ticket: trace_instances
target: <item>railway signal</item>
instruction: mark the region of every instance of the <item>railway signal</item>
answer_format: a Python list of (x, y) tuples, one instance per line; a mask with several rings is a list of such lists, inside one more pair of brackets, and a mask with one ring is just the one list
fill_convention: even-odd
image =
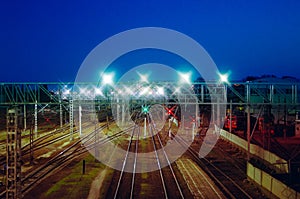
[(178, 128), (179, 124), (178, 118), (176, 114), (178, 114), (177, 109), (177, 105), (175, 105), (173, 106), (170, 108), (169, 108), (166, 106), (164, 106), (164, 107), (166, 111), (166, 114), (170, 117), (168, 118), (169, 120), (169, 128), (171, 124), (170, 122), (176, 123), (175, 124)]
[(166, 106), (164, 106), (165, 109), (168, 115), (173, 117), (176, 118), (177, 118), (177, 117), (174, 112), (176, 111), (177, 105), (172, 106), (171, 108), (169, 108)]
[(142, 113), (146, 114), (149, 113), (149, 106), (143, 105), (142, 108)]

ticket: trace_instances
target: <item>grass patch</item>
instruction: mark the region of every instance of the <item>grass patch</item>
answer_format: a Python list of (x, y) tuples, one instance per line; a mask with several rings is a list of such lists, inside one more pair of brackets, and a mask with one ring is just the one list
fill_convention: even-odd
[(95, 162), (95, 160), (93, 156), (89, 155), (85, 158), (86, 164), (86, 170), (85, 174), (82, 174), (82, 160), (73, 167), (68, 169), (72, 169), (71, 173), (64, 177), (60, 180), (51, 186), (46, 193), (43, 194), (43, 198), (85, 198), (88, 196), (90, 189), (90, 185), (100, 172), (101, 170), (105, 169), (105, 165), (101, 163)]
[(141, 175), (142, 179), (147, 179), (148, 177), (148, 173), (142, 173)]

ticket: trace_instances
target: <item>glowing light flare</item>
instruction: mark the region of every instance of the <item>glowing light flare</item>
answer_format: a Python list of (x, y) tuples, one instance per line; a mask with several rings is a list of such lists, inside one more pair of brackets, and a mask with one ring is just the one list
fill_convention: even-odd
[(63, 94), (64, 95), (69, 95), (70, 93), (70, 89), (64, 89)]
[(228, 75), (226, 74), (220, 74), (219, 77), (220, 77), (220, 81), (226, 83), (228, 83)]
[(140, 79), (140, 81), (145, 83), (149, 83), (148, 78), (149, 75), (147, 74), (142, 74), (138, 72), (136, 73), (139, 75)]
[(224, 74), (218, 73), (219, 77), (219, 82), (229, 84), (229, 79), (230, 71)]
[(149, 106), (144, 106), (143, 104), (142, 109), (142, 113), (147, 114), (149, 111)]
[(157, 90), (157, 94), (160, 95), (164, 95), (164, 88), (162, 87), (158, 87)]
[(86, 94), (86, 89), (84, 88), (79, 88), (79, 93), (82, 95)]
[(191, 84), (191, 72), (186, 73), (178, 72), (178, 74), (180, 78), (180, 80), (179, 78), (180, 83), (181, 83), (186, 84), (184, 83)]
[(175, 105), (175, 106), (170, 107), (172, 108), (165, 107), (167, 106), (164, 107), (167, 112), (167, 114), (174, 117), (174, 118), (178, 118), (177, 117), (174, 113), (175, 110), (177, 106)]
[(101, 75), (102, 79), (102, 83), (105, 85), (113, 85), (113, 81), (114, 73), (104, 73)]
[(125, 93), (125, 94), (132, 95), (133, 95), (133, 93), (132, 89), (128, 87), (124, 87)]
[(83, 96), (92, 97), (92, 93), (91, 90), (90, 90), (86, 88), (79, 88), (79, 94)]
[(174, 92), (173, 93), (173, 94), (177, 94), (181, 93), (181, 88), (180, 87), (176, 87)]
[(149, 94), (150, 88), (148, 87), (146, 87), (142, 89), (139, 95), (141, 96), (144, 95)]
[(94, 92), (96, 96), (103, 96), (103, 94), (100, 88), (94, 88)]

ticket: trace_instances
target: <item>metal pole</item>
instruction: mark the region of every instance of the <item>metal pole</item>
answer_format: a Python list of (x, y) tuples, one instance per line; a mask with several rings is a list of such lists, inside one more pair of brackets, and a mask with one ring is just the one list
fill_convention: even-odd
[(98, 122), (97, 121), (96, 115), (94, 119), (95, 125), (95, 143), (94, 141), (95, 145), (95, 149), (94, 147), (95, 151), (95, 161), (97, 162), (99, 159), (100, 158), (99, 153), (99, 146), (97, 144), (99, 140), (99, 132), (97, 126)]
[(195, 119), (196, 127), (200, 126), (199, 125), (198, 123), (200, 122), (198, 122), (199, 116), (199, 112), (198, 108), (199, 108), (197, 101), (196, 103), (196, 112)]
[(196, 122), (193, 122), (192, 127), (192, 140), (194, 140), (195, 134), (195, 128)]
[(35, 140), (38, 136), (37, 134), (38, 130), (38, 111), (37, 106), (37, 102), (36, 100), (35, 105), (34, 120), (34, 126)]
[(247, 151), (247, 159), (249, 162), (250, 158), (250, 105), (247, 105), (247, 144), (248, 142)]
[(125, 99), (123, 99), (122, 102), (122, 113), (121, 111), (122, 119), (122, 125), (124, 125), (125, 121)]
[(118, 95), (117, 97), (117, 120), (119, 123), (120, 119), (120, 103), (119, 105), (120, 101)]
[(30, 130), (30, 163), (32, 166), (34, 158), (33, 149), (33, 122), (34, 124), (33, 119), (31, 119)]
[(26, 108), (26, 104), (24, 104), (24, 114), (23, 112), (24, 116), (24, 132), (27, 128), (27, 117)]
[(70, 124), (69, 122), (70, 128), (70, 140), (73, 140), (73, 131), (74, 133), (73, 124), (73, 99), (70, 99), (69, 110), (69, 120)]
[(146, 138), (147, 132), (146, 124), (147, 120), (146, 122), (146, 116), (144, 119), (144, 138)]
[(295, 103), (298, 103), (298, 98), (297, 94), (298, 90), (297, 91), (297, 86), (296, 84), (294, 88), (295, 94)]
[(108, 113), (109, 109), (108, 111), (109, 100), (109, 96), (107, 92), (107, 98), (106, 111), (106, 117), (107, 129), (109, 129), (109, 117)]
[(185, 116), (183, 114), (182, 119), (182, 123), (181, 121), (183, 129), (185, 129)]
[(185, 112), (187, 107), (187, 105), (186, 107), (187, 103), (186, 94), (184, 95), (185, 97)]
[(272, 104), (273, 101), (274, 87), (274, 86), (275, 85), (270, 85), (270, 99), (269, 99)]
[(81, 137), (82, 133), (82, 108), (80, 104), (79, 106), (79, 134)]
[(248, 83), (246, 86), (246, 93), (247, 109), (247, 159), (249, 162), (250, 158), (250, 104), (249, 106), (250, 100), (250, 86)]
[(292, 103), (296, 103), (295, 98), (295, 96), (294, 85), (291, 86), (292, 94)]
[(250, 101), (250, 86), (248, 83), (246, 86), (246, 99), (248, 105)]
[(229, 131), (231, 134), (232, 130), (232, 100), (230, 100), (230, 110), (229, 114), (230, 124), (229, 128), (230, 127)]
[(62, 106), (62, 102), (60, 98), (59, 104), (60, 106), (59, 105), (60, 113), (60, 128), (62, 128), (63, 124), (63, 115)]
[(171, 124), (171, 119), (169, 119), (169, 126), (168, 131), (168, 135), (171, 139), (172, 135)]
[(215, 124), (215, 104), (212, 104), (212, 123)]
[(201, 98), (202, 104), (204, 101), (204, 86), (205, 85), (201, 84)]
[(221, 128), (221, 124), (220, 111), (220, 100), (218, 96), (217, 101), (217, 125), (219, 129)]

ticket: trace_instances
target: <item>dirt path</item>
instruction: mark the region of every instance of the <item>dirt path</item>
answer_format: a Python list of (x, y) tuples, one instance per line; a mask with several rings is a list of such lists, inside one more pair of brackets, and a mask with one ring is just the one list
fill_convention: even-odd
[(99, 197), (100, 191), (102, 187), (103, 183), (105, 179), (105, 177), (107, 173), (107, 168), (106, 168), (100, 172), (98, 176), (94, 179), (91, 185), (91, 186), (88, 197), (86, 198), (91, 199), (98, 199)]

